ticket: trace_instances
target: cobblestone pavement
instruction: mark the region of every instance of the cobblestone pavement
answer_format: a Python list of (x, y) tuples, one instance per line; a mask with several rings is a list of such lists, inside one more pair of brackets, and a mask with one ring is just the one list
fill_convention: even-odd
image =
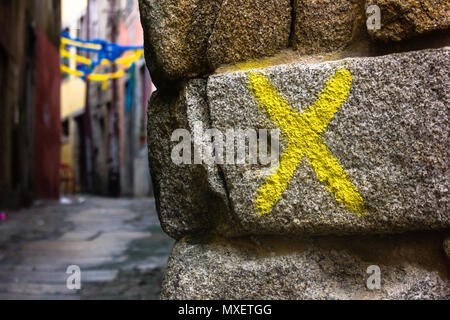
[[(79, 197), (75, 197), (72, 204), (62, 204), (58, 202), (38, 202), (31, 208), (13, 212), (6, 212), (8, 218), (0, 223), (0, 299), (159, 299), (160, 289), (165, 265), (174, 241), (162, 232), (157, 216), (153, 199), (112, 199), (88, 197), (84, 201)], [(80, 266), (81, 272), (81, 289), (76, 291), (67, 289), (66, 281), (69, 275), (65, 272), (70, 265)]]

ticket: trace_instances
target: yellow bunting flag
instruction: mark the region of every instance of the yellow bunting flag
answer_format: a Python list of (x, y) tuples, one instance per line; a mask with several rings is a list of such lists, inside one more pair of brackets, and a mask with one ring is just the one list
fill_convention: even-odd
[[(125, 75), (124, 70), (120, 70), (114, 73), (100, 74), (94, 74), (94, 73), (99, 65), (108, 66), (115, 65), (125, 69), (129, 68), (137, 61), (142, 58), (144, 52), (142, 48), (138, 47), (125, 47), (116, 45), (111, 49), (110, 46), (112, 45), (105, 42), (102, 42), (105, 48), (100, 44), (90, 43), (71, 39), (65, 36), (64, 35), (61, 39), (60, 53), (61, 57), (74, 59), (77, 63), (87, 65), (88, 67), (83, 66), (79, 67), (75, 70), (63, 65), (61, 67), (62, 72), (82, 77), (87, 80), (102, 82), (102, 87), (105, 91), (108, 86), (108, 79), (117, 79)], [(96, 52), (100, 61), (94, 60), (69, 52), (66, 48), (68, 45), (83, 49), (88, 49)], [(111, 56), (121, 55), (126, 52), (125, 56), (116, 58), (113, 60), (109, 60)], [(112, 52), (108, 51), (109, 49), (117, 51)]]
[(98, 74), (89, 74), (87, 77), (88, 80), (94, 81), (98, 81), (102, 82), (111, 79), (116, 79), (121, 77), (124, 75), (124, 71), (122, 70), (120, 70), (114, 73)]
[(126, 67), (130, 67), (132, 63), (140, 59), (143, 55), (143, 50), (131, 50), (133, 53), (124, 57), (119, 58), (112, 62), (104, 58), (101, 62), (102, 65), (110, 65), (114, 64), (118, 65), (122, 65)]
[(76, 70), (74, 70), (62, 64), (61, 65), (61, 71), (68, 74), (81, 77), (84, 75), (83, 72)]
[(102, 49), (102, 45), (101, 44), (97, 44), (85, 43), (81, 42), (66, 38), (67, 37), (62, 37), (61, 40), (61, 46), (64, 47), (65, 45), (69, 45), (77, 47), (95, 50), (100, 50)]
[(76, 59), (74, 60), (78, 62), (87, 65), (91, 65), (92, 63), (91, 59), (71, 53), (62, 48), (60, 51), (60, 55), (63, 57)]

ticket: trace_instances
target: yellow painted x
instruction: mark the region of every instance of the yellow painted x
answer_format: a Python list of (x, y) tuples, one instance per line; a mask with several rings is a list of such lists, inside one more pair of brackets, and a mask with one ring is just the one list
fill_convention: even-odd
[(276, 89), (263, 74), (254, 72), (248, 73), (249, 87), (250, 91), (254, 96), (260, 107), (281, 130), (283, 135), (287, 140), (287, 145), (281, 157), (277, 172), (269, 176), (258, 191), (255, 203), (255, 208), (260, 215), (268, 214), (279, 199), (286, 188), (301, 160), (306, 157), (316, 174), (320, 182), (326, 186), (329, 192), (333, 193), (337, 201), (344, 204), (348, 208), (361, 216), (366, 216), (364, 201), (358, 189), (349, 179), (347, 174), (338, 161), (331, 153), (320, 136), (325, 130), (333, 116), (348, 98), (349, 93), (352, 82), (352, 74), (347, 70), (339, 69), (327, 83), (312, 106), (308, 107), (304, 113), (298, 114), (278, 93)]

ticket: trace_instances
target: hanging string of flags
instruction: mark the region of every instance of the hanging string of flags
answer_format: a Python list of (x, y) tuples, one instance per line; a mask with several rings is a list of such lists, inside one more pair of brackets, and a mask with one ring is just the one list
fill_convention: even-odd
[[(142, 46), (123, 46), (116, 44), (110, 43), (104, 40), (99, 39), (88, 41), (70, 37), (67, 31), (62, 32), (60, 54), (62, 58), (74, 59), (77, 63), (76, 69), (72, 69), (61, 62), (61, 71), (64, 73), (74, 75), (86, 80), (103, 82), (103, 88), (106, 89), (108, 84), (108, 79), (117, 79), (125, 75), (125, 70), (131, 67), (134, 63), (142, 57), (144, 52)], [(97, 54), (94, 60), (90, 58), (71, 53), (69, 49), (74, 48), (78, 50)], [(116, 65), (115, 72), (98, 73), (99, 69), (108, 69)]]

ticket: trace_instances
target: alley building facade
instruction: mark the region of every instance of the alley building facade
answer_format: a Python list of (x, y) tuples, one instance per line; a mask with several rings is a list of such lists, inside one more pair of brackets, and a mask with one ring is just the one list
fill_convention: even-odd
[(2, 99), (0, 110), (0, 148), (2, 152), (0, 159), (0, 207), (7, 208), (30, 204), (33, 198), (57, 198), (59, 194), (59, 165), (61, 129), (59, 120), (60, 116), (59, 88), (60, 82), (59, 59), (58, 49), (60, 41), (61, 19), (60, 0), (29, 1), (25, 0), (2, 0), (0, 4), (0, 80), (0, 95)]
[[(146, 147), (146, 119), (147, 103), (152, 91), (155, 90), (143, 57), (137, 61), (125, 72), (125, 76), (119, 79), (109, 80), (105, 89), (103, 82), (88, 81), (83, 85), (78, 78), (69, 75), (63, 82), (63, 110), (62, 123), (67, 135), (62, 147), (62, 158), (73, 173), (74, 186), (72, 190), (107, 196), (117, 196), (144, 197), (152, 194)], [(71, 36), (86, 40), (101, 39), (122, 45), (138, 46), (143, 44), (143, 34), (137, 0), (119, 1), (89, 0), (85, 11), (80, 16), (75, 24), (67, 27)], [(102, 66), (95, 72), (115, 72), (114, 67)], [(95, 58), (94, 54), (89, 54), (89, 58)], [(88, 55), (82, 51), (77, 54)]]

